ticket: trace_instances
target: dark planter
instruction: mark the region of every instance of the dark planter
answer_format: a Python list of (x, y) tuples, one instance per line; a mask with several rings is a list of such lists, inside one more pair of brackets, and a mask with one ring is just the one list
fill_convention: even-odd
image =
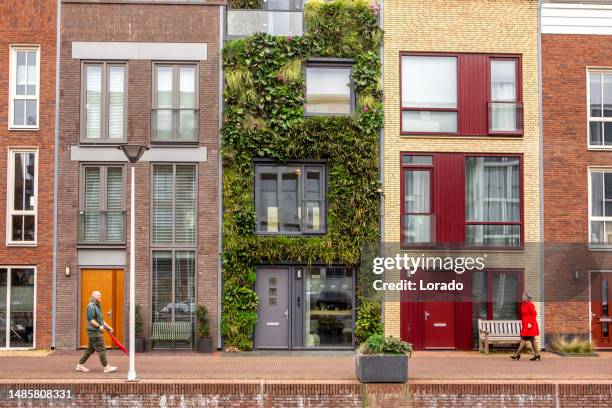
[(146, 352), (145, 351), (145, 341), (144, 337), (137, 337), (136, 336), (134, 346), (135, 344), (135, 352), (140, 353)]
[(364, 355), (358, 352), (356, 355), (356, 373), (359, 380), (364, 383), (405, 383), (408, 378), (408, 355), (402, 355), (387, 354), (379, 355)]
[(198, 338), (197, 341), (197, 352), (200, 353), (212, 353), (213, 349), (213, 339), (211, 338)]

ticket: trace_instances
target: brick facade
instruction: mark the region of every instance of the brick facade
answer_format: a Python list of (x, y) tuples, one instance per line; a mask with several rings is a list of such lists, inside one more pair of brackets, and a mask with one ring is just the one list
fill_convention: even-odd
[(611, 269), (612, 255), (608, 252), (588, 250), (589, 233), (588, 224), (588, 177), (589, 167), (612, 167), (611, 151), (588, 149), (587, 118), (588, 101), (587, 96), (587, 67), (612, 68), (612, 37), (599, 35), (542, 34), (542, 71), (544, 154), (544, 235), (546, 243), (545, 264), (546, 324), (547, 334), (580, 334), (588, 337), (590, 326), (589, 282), (592, 278), (589, 271)]
[[(198, 61), (199, 77), (199, 147), (207, 147), (207, 160), (197, 163), (197, 200), (196, 303), (207, 305), (211, 324), (211, 334), (216, 337), (217, 323), (218, 210), (219, 94), (219, 24), (220, 10), (219, 3), (173, 5), (169, 4), (101, 4), (68, 2), (62, 4), (60, 143), (59, 172), (60, 176), (59, 195), (58, 284), (58, 348), (75, 348), (79, 337), (80, 279), (77, 245), (77, 223), (79, 184), (79, 162), (71, 160), (70, 147), (79, 145), (81, 87), (81, 61), (72, 57), (72, 42), (77, 41), (158, 42), (207, 43), (207, 59)], [(150, 332), (151, 310), (151, 208), (150, 204), (151, 162), (139, 162), (136, 167), (137, 180), (136, 203), (136, 302), (143, 307), (144, 331), (146, 338)], [(150, 145), (153, 60), (129, 59), (127, 63), (127, 142)], [(125, 309), (124, 326), (127, 339), (128, 263), (118, 266), (125, 270)], [(129, 226), (129, 181), (125, 191), (127, 216), (125, 226)], [(64, 274), (65, 267), (71, 267), (73, 272), (70, 277)], [(129, 249), (121, 248), (125, 253), (125, 258), (129, 260)], [(129, 227), (126, 241), (129, 248)]]
[[(23, 0), (18, 2), (5, 1), (0, 3), (0, 47), (2, 54), (0, 61), (0, 166), (0, 233), (2, 237), (0, 249), (0, 266), (36, 266), (36, 288), (34, 344), (36, 348), (50, 348), (52, 340), (51, 326), (52, 312), (53, 225), (54, 126), (56, 81), (56, 1)], [(38, 148), (37, 233), (36, 245), (28, 247), (8, 246), (6, 237), (7, 225), (7, 186), (8, 148)], [(28, 45), (40, 47), (40, 80), (38, 130), (9, 130), (9, 66), (11, 45)]]
[[(539, 121), (537, 0), (517, 0), (498, 2), (475, 0), (453, 0), (447, 1), (425, 0), (417, 1), (389, 0), (384, 3), (384, 77), (385, 107), (384, 176), (384, 241), (397, 252), (400, 235), (400, 152), (439, 152), (516, 153), (523, 155), (524, 250), (518, 251), (478, 251), (471, 254), (477, 256), (487, 253), (486, 268), (518, 268), (524, 271), (524, 286), (537, 296), (540, 292), (540, 165), (539, 149), (540, 137)], [(400, 52), (426, 52), (509, 54), (520, 55), (522, 62), (522, 96), (524, 116), (524, 133), (522, 137), (512, 137), (481, 135), (471, 136), (454, 136), (400, 135)], [(384, 317), (386, 334), (400, 336), (400, 303), (397, 296), (386, 295)], [(388, 280), (397, 281), (399, 276), (393, 273), (387, 276)], [(540, 302), (536, 300), (536, 308), (540, 310)]]

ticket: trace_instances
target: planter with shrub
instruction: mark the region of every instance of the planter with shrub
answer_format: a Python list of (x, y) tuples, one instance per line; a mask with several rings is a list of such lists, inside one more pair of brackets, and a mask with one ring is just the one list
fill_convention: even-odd
[(370, 337), (358, 348), (356, 356), (356, 373), (359, 380), (364, 383), (403, 383), (407, 381), (408, 377), (408, 359), (412, 352), (412, 345), (393, 337), (385, 337), (379, 333)]
[(143, 332), (144, 326), (143, 318), (142, 313), (142, 307), (140, 304), (136, 304), (135, 307), (135, 352), (140, 353), (145, 352), (145, 340)]
[(200, 353), (212, 353), (213, 349), (213, 340), (210, 336), (210, 325), (207, 308), (203, 305), (198, 305), (196, 308), (197, 330), (197, 345), (196, 350)]
[(579, 336), (574, 336), (570, 338), (566, 338), (565, 336), (556, 336), (551, 343), (553, 353), (566, 357), (596, 357), (599, 355), (595, 351), (595, 344), (589, 340), (587, 336), (583, 338)]

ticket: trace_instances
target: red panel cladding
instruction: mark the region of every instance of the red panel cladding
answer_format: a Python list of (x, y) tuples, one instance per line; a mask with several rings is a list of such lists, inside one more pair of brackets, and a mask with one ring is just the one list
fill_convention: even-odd
[(488, 103), (488, 83), (489, 79), (488, 66), (488, 56), (483, 54), (463, 54), (459, 56), (459, 103), (460, 111), (459, 124), (462, 134), (467, 135), (479, 135), (488, 134), (487, 101)]
[(465, 233), (464, 212), (465, 203), (464, 190), (464, 158), (463, 154), (457, 153), (443, 153), (435, 155), (434, 188), (434, 211), (436, 215), (436, 242), (441, 245), (459, 246), (463, 245)]

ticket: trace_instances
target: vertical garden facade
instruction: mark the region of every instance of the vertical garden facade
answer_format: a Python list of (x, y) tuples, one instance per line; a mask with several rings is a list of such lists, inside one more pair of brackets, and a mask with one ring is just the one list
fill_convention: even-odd
[[(380, 306), (365, 283), (371, 272), (365, 269), (367, 248), (377, 247), (380, 237), (379, 131), (383, 122), (380, 50), (382, 34), (378, 24), (378, 8), (365, 1), (334, 0), (330, 2), (309, 1), (304, 8), (303, 35), (260, 33), (228, 40), (224, 49), (223, 59), (225, 83), (222, 135), (223, 179), (223, 266), (222, 333), (226, 350), (352, 348), (359, 339), (380, 330)], [(256, 8), (260, 5), (230, 1), (230, 13), (240, 8)]]

